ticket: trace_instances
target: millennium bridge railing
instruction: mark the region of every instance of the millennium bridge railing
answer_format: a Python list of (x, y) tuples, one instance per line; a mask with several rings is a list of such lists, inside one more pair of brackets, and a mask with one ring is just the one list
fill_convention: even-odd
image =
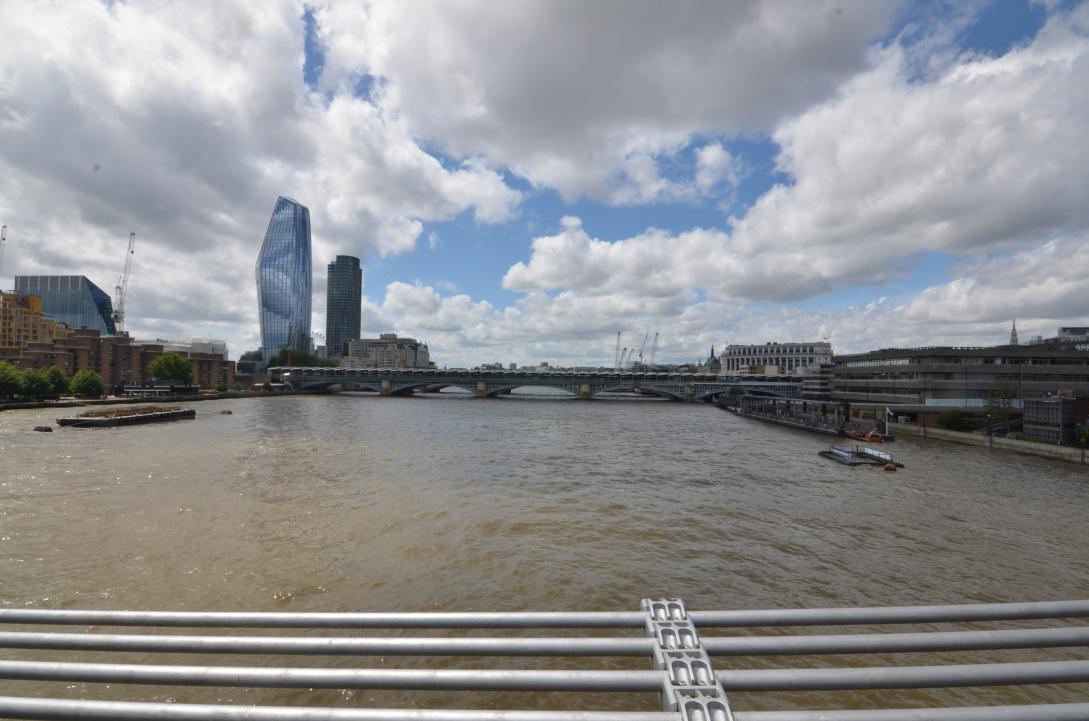
[[(1089, 660), (1074, 660), (952, 665), (735, 670), (711, 661), (722, 657), (1037, 649), (1089, 646), (1089, 625), (1024, 629), (815, 635), (705, 636), (704, 629), (834, 625), (838, 626), (1069, 619), (1089, 616), (1089, 600), (941, 606), (717, 611), (688, 611), (680, 599), (647, 600), (637, 612), (389, 613), (277, 613), (93, 611), (0, 608), (0, 624), (31, 626), (87, 626), (82, 632), (0, 631), (0, 649), (166, 653), (368, 656), (648, 657), (652, 670), (467, 670), (213, 666), (14, 660), (0, 660), (0, 680), (79, 683), (266, 688), (575, 692), (653, 692), (661, 695), (663, 712), (341, 708), (135, 702), (0, 695), (0, 719), (171, 719), (191, 721), (302, 719), (309, 721), (795, 721), (1052, 721), (1089, 719), (1089, 698), (1086, 702), (999, 706), (825, 711), (737, 711), (730, 707), (729, 692), (929, 688), (1089, 682)], [(202, 629), (643, 629), (644, 637), (349, 637), (101, 633), (100, 626)]]

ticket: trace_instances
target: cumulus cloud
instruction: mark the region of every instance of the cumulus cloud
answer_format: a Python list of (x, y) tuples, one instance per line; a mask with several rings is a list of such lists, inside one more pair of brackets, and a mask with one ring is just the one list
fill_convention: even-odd
[[(1089, 75), (1089, 6), (1083, 5), (1068, 15), (1055, 15), (1033, 41), (998, 58), (971, 54), (956, 57), (932, 77), (915, 80), (908, 71), (907, 50), (895, 44), (874, 54), (871, 67), (842, 86), (836, 96), (781, 123), (772, 135), (781, 148), (776, 165), (791, 181), (771, 188), (725, 229), (695, 229), (682, 233), (649, 232), (610, 242), (590, 238), (581, 228), (565, 228), (560, 234), (536, 239), (530, 260), (512, 266), (504, 279), (504, 287), (517, 290), (568, 289), (592, 294), (629, 286), (634, 273), (640, 273), (639, 292), (667, 293), (696, 288), (748, 301), (792, 301), (859, 284), (880, 285), (906, 275), (922, 252), (935, 251), (960, 256), (1007, 252), (1048, 255), (1049, 242), (1089, 231), (1089, 206), (1082, 190), (1089, 186), (1089, 146), (1082, 137), (1089, 120)], [(700, 149), (698, 181), (708, 184), (729, 173), (733, 164), (725, 150), (712, 145)]]
[(257, 341), (253, 265), (276, 195), (290, 195), (311, 207), (315, 244), (315, 269), (337, 252), (391, 254), (413, 250), (426, 222), (448, 219), (468, 210), (482, 223), (504, 222), (515, 216), (522, 197), (495, 171), (473, 157), (445, 165), (418, 145), (403, 120), (350, 93), (314, 93), (303, 83), (303, 7), (299, 2), (230, 2), (193, 6), (87, 2), (57, 4), (7, 3), (0, 5), (0, 25), (5, 28), (4, 52), (0, 54), (0, 216), (10, 229), (5, 273), (84, 273), (110, 292), (122, 261), (129, 230), (137, 231), (137, 255), (128, 304), (133, 332), (158, 336), (184, 324), (187, 334), (228, 334), (251, 348)]
[(864, 67), (868, 42), (885, 30), (893, 3), (833, 0), (708, 3), (688, 2), (547, 2), (495, 3), (478, 0), (466, 2), (323, 4), (316, 13), (326, 54), (323, 82), (326, 87), (353, 86), (363, 77), (378, 78), (376, 97), (381, 108), (402, 115), (418, 135), (431, 139), (453, 157), (482, 157), (492, 164), (509, 168), (538, 186), (556, 188), (568, 199), (584, 195), (625, 205), (671, 195), (675, 189), (658, 172), (656, 158), (676, 153), (698, 134), (761, 132), (782, 118), (826, 97), (843, 80)]

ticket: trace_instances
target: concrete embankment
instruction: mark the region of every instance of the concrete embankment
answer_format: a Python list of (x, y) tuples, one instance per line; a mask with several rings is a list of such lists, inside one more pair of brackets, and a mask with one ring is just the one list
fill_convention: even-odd
[(779, 425), (829, 436), (840, 437), (845, 434), (834, 428), (817, 422), (808, 422), (793, 419), (789, 417), (766, 415), (744, 411), (726, 406), (721, 404), (719, 407), (745, 418)]
[(1002, 450), (1023, 454), (1084, 464), (1088, 463), (1086, 453), (1083, 449), (970, 433), (923, 427), (915, 425), (889, 422), (888, 427), (890, 432), (896, 435), (902, 434), (925, 438), (929, 440), (938, 440)]
[(58, 401), (23, 402), (0, 403), (0, 411), (27, 409), (83, 407), (87, 406), (141, 404), (146, 403), (166, 403), (193, 402), (211, 400), (227, 400), (232, 399), (289, 395), (310, 394), (306, 392), (284, 391), (263, 392), (244, 391), (235, 392), (148, 397), (114, 397), (98, 399), (66, 399)]

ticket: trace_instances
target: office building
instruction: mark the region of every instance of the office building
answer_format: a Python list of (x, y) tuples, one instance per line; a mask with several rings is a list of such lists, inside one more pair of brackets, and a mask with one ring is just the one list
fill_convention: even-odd
[(42, 313), (67, 326), (73, 331), (82, 328), (94, 329), (103, 335), (111, 336), (116, 334), (111, 298), (85, 276), (15, 276), (15, 293), (38, 296), (42, 299)]
[(1089, 415), (1089, 397), (1056, 396), (1040, 398), (1025, 398), (1023, 409), (1023, 432), (1026, 437), (1065, 446), (1078, 445), (1078, 429), (1085, 426), (1086, 420)]
[(1014, 407), (1021, 407), (1020, 399), (1039, 398), (1064, 392), (1089, 395), (1089, 351), (1072, 342), (978, 347), (935, 347), (904, 349), (887, 349), (835, 357), (832, 381), (832, 398), (857, 404), (906, 404), (967, 409), (983, 409), (997, 382), (1013, 400)]
[(56, 338), (68, 335), (68, 328), (43, 313), (43, 302), (41, 297), (37, 296), (0, 291), (0, 348), (21, 350), (31, 343), (49, 343)]
[(354, 368), (430, 368), (431, 364), (427, 345), (412, 338), (399, 337), (393, 333), (386, 333), (375, 339), (361, 339), (349, 341), (348, 355), (340, 360), (341, 367)]
[(807, 372), (818, 373), (821, 365), (832, 363), (832, 345), (826, 341), (819, 342), (767, 343), (760, 345), (728, 345), (721, 353), (719, 359), (722, 374), (731, 375), (799, 375)]
[(285, 347), (308, 353), (310, 346), (312, 277), (311, 264), (311, 233), (309, 212), (306, 207), (289, 198), (279, 197), (276, 202), (257, 261), (255, 270), (258, 296), (263, 358), (266, 362)]
[(349, 341), (359, 339), (361, 326), (361, 303), (362, 271), (359, 259), (351, 256), (337, 255), (335, 261), (328, 265), (326, 317), (326, 355), (331, 358), (347, 355)]

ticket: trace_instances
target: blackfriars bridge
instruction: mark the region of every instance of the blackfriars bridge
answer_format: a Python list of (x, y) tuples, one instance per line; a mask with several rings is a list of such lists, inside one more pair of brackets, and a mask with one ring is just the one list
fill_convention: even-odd
[(373, 391), (385, 396), (404, 396), (419, 391), (437, 391), (443, 388), (461, 388), (480, 398), (500, 396), (520, 387), (542, 387), (560, 389), (582, 399), (590, 399), (609, 392), (630, 391), (683, 401), (708, 401), (737, 387), (746, 393), (791, 398), (798, 396), (799, 384), (791, 379), (739, 377), (724, 377), (713, 374), (601, 371), (511, 371), (386, 368), (351, 369), (344, 368), (274, 367), (268, 369), (270, 379), (296, 390), (313, 390), (352, 389)]

